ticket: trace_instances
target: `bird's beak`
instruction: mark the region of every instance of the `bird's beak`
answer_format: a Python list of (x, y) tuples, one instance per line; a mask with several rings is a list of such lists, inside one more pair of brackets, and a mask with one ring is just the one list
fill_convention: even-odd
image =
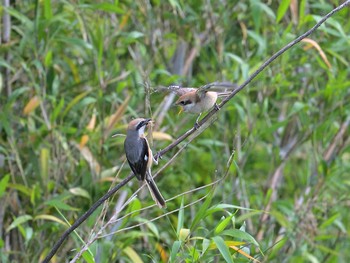
[(183, 108), (178, 101), (176, 101), (172, 106), (176, 107), (174, 106), (178, 107), (179, 105), (180, 107), (178, 114), (179, 115), (185, 110)]
[(148, 125), (149, 122), (152, 122), (152, 119), (148, 118), (150, 119), (146, 119), (142, 122), (142, 126)]

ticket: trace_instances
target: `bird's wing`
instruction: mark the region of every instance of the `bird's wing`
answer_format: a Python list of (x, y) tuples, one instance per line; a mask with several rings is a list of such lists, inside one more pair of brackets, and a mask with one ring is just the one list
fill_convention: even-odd
[(204, 92), (211, 91), (215, 91), (219, 93), (222, 92), (230, 92), (238, 87), (238, 85), (233, 83), (227, 82), (214, 82), (201, 86), (202, 87), (198, 88), (197, 93), (201, 93), (199, 95), (203, 93)]
[(139, 164), (140, 167), (139, 168), (141, 180), (144, 180), (146, 176), (147, 169), (147, 165), (149, 161), (149, 157), (150, 158), (152, 158), (152, 156), (150, 157), (149, 154), (149, 146), (146, 138), (141, 138), (143, 145), (141, 157)]
[(142, 180), (140, 176), (139, 167), (138, 163), (134, 163), (130, 162), (127, 158), (130, 167), (133, 173), (134, 173), (138, 180)]
[(172, 85), (167, 88), (169, 91), (170, 89), (170, 91), (175, 93), (179, 96), (181, 96), (189, 92), (197, 90), (194, 88), (186, 87), (182, 87), (178, 85)]
[(142, 148), (140, 154), (137, 158), (131, 158), (132, 161), (130, 161), (130, 158), (127, 158), (129, 165), (131, 169), (137, 178), (139, 180), (143, 181), (145, 178), (146, 173), (147, 169), (147, 163), (149, 158), (148, 145), (147, 141), (145, 138), (141, 138)]

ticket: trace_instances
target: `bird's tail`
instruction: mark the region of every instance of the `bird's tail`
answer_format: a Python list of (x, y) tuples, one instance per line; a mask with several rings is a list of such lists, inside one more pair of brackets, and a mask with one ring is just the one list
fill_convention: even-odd
[(163, 197), (155, 183), (152, 176), (148, 171), (146, 174), (146, 176), (145, 181), (147, 185), (152, 197), (155, 202), (160, 208), (164, 208), (166, 207), (166, 203)]

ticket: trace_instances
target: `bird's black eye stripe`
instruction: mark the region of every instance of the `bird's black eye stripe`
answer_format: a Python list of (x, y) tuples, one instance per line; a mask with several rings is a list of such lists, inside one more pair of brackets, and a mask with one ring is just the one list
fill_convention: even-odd
[(136, 130), (138, 130), (142, 127), (143, 127), (145, 123), (146, 122), (142, 121), (136, 126)]
[(136, 130), (138, 130), (142, 127), (148, 124), (150, 120), (151, 119), (145, 119), (147, 120), (140, 121), (140, 123), (136, 126)]
[(181, 101), (180, 104), (183, 105), (187, 105), (192, 103), (191, 100), (183, 100), (185, 101)]

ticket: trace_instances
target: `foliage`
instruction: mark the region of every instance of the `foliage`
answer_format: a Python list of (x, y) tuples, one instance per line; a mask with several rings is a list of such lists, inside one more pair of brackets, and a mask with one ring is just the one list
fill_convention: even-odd
[[(159, 113), (165, 94), (157, 91), (157, 87), (178, 84), (198, 86), (215, 81), (242, 82), (270, 56), (290, 41), (310, 28), (325, 14), (337, 5), (339, 1), (175, 1), (15, 1), (11, 7), (1, 7), (1, 15), (11, 14), (11, 41), (1, 44), (0, 129), (0, 234), (0, 262), (35, 262), (42, 260), (67, 227), (71, 224), (114, 184), (129, 173), (123, 152), (123, 137), (111, 138), (112, 133), (124, 133), (127, 122), (137, 116), (151, 116), (162, 126), (153, 128), (163, 133), (154, 136), (153, 149), (162, 149), (192, 126), (196, 117), (178, 115), (173, 107), (166, 112), (164, 120), (160, 120)], [(148, 193), (141, 194), (119, 211), (120, 204), (140, 186), (135, 180), (89, 218), (64, 244), (55, 257), (56, 263), (70, 260), (91, 237), (92, 230), (100, 235), (82, 255), (87, 262), (150, 262), (252, 262), (348, 262), (350, 255), (349, 172), (350, 168), (349, 125), (350, 27), (349, 8), (345, 8), (330, 19), (309, 38), (282, 55), (251, 84), (219, 112), (217, 121), (192, 142), (157, 178), (157, 184), (167, 199), (210, 183), (219, 178), (225, 178), (213, 187), (200, 189), (169, 201), (166, 211), (154, 207), (140, 210), (153, 202)], [(175, 154), (174, 150), (163, 156), (162, 165)]]

